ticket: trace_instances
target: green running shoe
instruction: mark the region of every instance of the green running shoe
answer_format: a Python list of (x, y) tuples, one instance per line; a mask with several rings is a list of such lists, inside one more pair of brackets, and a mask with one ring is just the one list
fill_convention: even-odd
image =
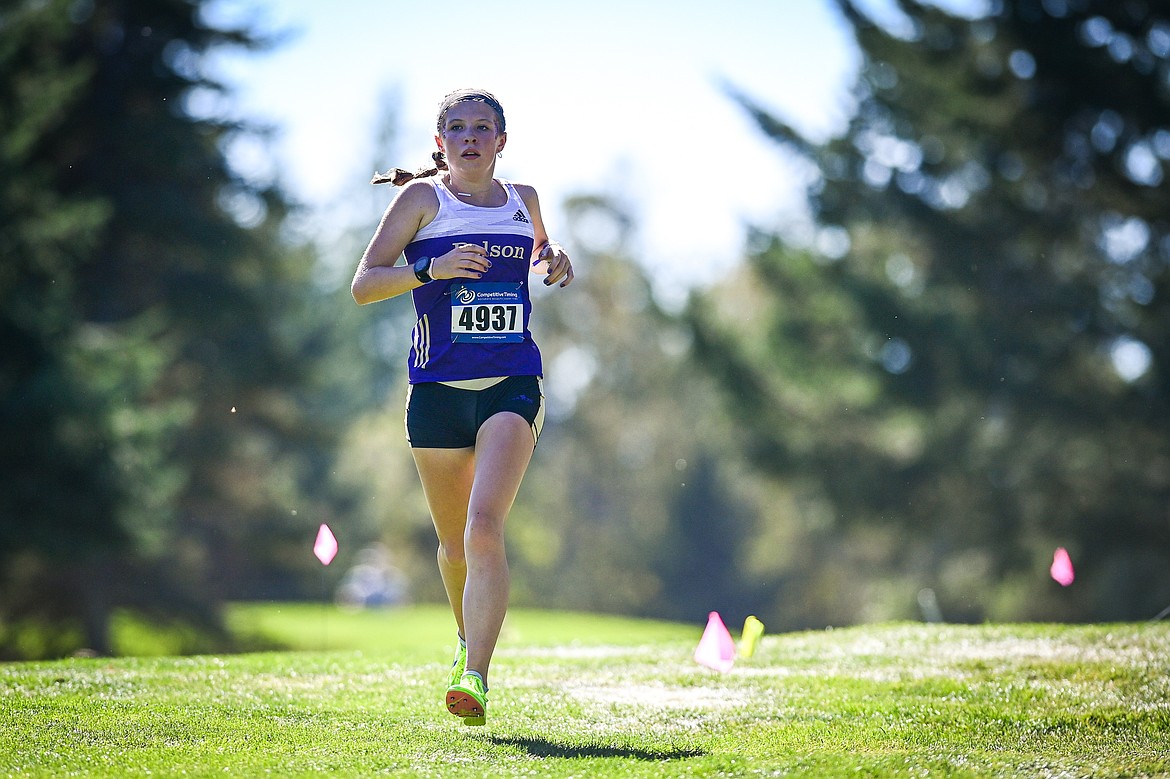
[(467, 655), (466, 645), (461, 639), (457, 643), (456, 653), (448, 677), (448, 689), (458, 683), (466, 669)]
[(473, 726), (484, 725), (486, 721), (486, 713), (487, 691), (483, 681), (477, 673), (471, 672), (464, 672), (456, 684), (451, 685), (447, 691), (446, 700), (447, 708), (453, 715), (463, 718), (464, 724)]

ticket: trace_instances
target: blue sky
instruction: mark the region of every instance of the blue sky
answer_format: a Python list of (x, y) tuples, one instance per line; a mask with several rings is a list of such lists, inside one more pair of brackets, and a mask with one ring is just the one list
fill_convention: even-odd
[[(842, 130), (852, 107), (847, 93), (860, 61), (848, 31), (830, 0), (594, 0), (570, 3), (531, 0), (426, 3), (391, 0), (215, 0), (209, 13), (215, 21), (244, 22), (259, 31), (289, 31), (290, 37), (271, 53), (219, 59), (214, 68), (236, 91), (236, 113), (275, 124), (279, 131), (271, 153), (288, 190), (317, 209), (322, 235), (368, 217), (372, 168), (415, 167), (430, 160), (436, 104), (451, 89), (473, 85), (494, 91), (507, 112), (509, 141), (496, 175), (536, 185), (551, 234), (564, 225), (557, 203), (570, 193), (597, 192), (617, 195), (629, 205), (639, 227), (634, 250), (664, 297), (717, 278), (741, 256), (746, 224), (772, 226), (800, 217), (804, 171), (765, 139), (719, 88), (727, 80), (815, 139)], [(379, 154), (375, 137), (389, 95), (399, 107), (395, 143)], [(239, 164), (270, 176), (262, 156), (240, 152)], [(892, 3), (870, 0), (861, 5), (881, 11)], [(388, 203), (392, 190), (380, 188), (375, 196)]]

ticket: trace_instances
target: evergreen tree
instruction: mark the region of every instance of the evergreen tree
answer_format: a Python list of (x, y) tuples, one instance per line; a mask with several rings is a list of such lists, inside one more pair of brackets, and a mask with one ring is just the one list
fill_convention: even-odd
[[(0, 648), (12, 655), (54, 655), (85, 646), (101, 653), (114, 650), (107, 627), (112, 609), (126, 606), (152, 618), (185, 621), (222, 640), (215, 608), (218, 598), (247, 588), (254, 569), (296, 574), (285, 561), (287, 544), (302, 540), (329, 509), (309, 502), (304, 489), (327, 474), (329, 428), (307, 412), (312, 350), (325, 330), (308, 297), (310, 255), (282, 245), (278, 232), (288, 207), (273, 183), (244, 180), (227, 165), (224, 147), (249, 128), (233, 120), (194, 114), (191, 106), (227, 92), (205, 73), (205, 55), (221, 47), (257, 48), (263, 43), (243, 31), (218, 29), (205, 22), (200, 3), (181, 0), (53, 0), (10, 3), (0, 16), (0, 317), (5, 347), (0, 363), (0, 543), (3, 583), (0, 589)], [(256, 537), (273, 541), (257, 551)]]
[[(868, 566), (858, 567), (859, 592), (884, 578), (902, 581), (906, 605), (920, 586), (937, 592), (946, 618), (1126, 619), (1152, 616), (1170, 602), (1170, 522), (1170, 387), (1170, 237), (1170, 193), (1163, 170), (1170, 153), (1170, 10), (1163, 3), (1092, 0), (1004, 0), (980, 18), (966, 19), (913, 0), (899, 0), (904, 24), (883, 28), (845, 0), (840, 5), (863, 53), (855, 115), (843, 137), (814, 145), (744, 95), (737, 96), (765, 132), (813, 163), (821, 175), (808, 194), (818, 228), (807, 252), (767, 235), (757, 236), (749, 273), (764, 292), (748, 329), (740, 306), (731, 317), (722, 292), (694, 302), (692, 315), (702, 353), (749, 420), (758, 458), (773, 473), (803, 485), (809, 503), (826, 509), (847, 558), (864, 557), (859, 542), (867, 530), (880, 533)], [(1068, 546), (1079, 569), (1078, 585), (1064, 593), (1044, 575), (1055, 546)]]

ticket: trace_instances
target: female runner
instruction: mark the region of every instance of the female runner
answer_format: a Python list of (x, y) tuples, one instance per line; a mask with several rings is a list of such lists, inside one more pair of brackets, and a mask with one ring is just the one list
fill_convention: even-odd
[(507, 608), (510, 581), (504, 541), (504, 525), (538, 440), (544, 416), (541, 356), (530, 332), (529, 273), (545, 273), (543, 284), (568, 286), (575, 274), (565, 251), (547, 237), (535, 189), (495, 177), (495, 162), (507, 141), (504, 112), (498, 100), (487, 91), (466, 89), (448, 94), (438, 108), (436, 168), (414, 174), (397, 169), (373, 180), (403, 187), (385, 212), (357, 268), (350, 291), (361, 305), (411, 292), (417, 317), (408, 359), (409, 385), (406, 407), (406, 434), (438, 537), (438, 566), (458, 629), (459, 643), (448, 680), (446, 708), (469, 725), (485, 724), (489, 667)]

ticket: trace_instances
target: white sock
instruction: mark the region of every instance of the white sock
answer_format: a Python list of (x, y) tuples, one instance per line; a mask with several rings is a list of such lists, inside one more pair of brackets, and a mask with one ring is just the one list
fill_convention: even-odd
[(481, 673), (477, 671), (472, 670), (470, 671), (465, 671), (463, 675), (473, 675), (479, 679), (484, 686), (485, 692), (487, 691), (487, 686), (485, 681)]

